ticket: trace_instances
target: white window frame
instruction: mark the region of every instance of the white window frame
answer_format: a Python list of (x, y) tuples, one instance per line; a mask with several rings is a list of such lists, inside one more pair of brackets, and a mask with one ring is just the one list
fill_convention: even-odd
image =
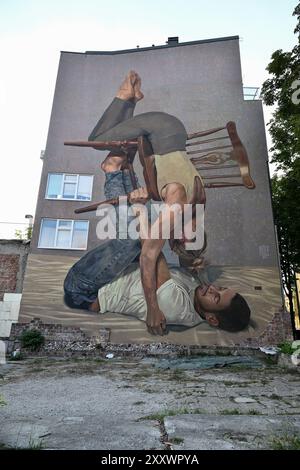
[[(38, 248), (44, 249), (65, 250), (71, 250), (76, 251), (80, 250), (83, 251), (87, 249), (89, 233), (89, 220), (85, 220), (79, 219), (76, 220), (72, 219), (64, 219), (46, 218), (46, 217), (41, 219), (40, 230), (38, 244)], [(54, 246), (55, 244), (56, 246), (59, 227), (59, 221), (68, 222), (72, 222), (70, 231), (71, 233), (69, 247), (46, 246), (41, 246), (40, 243), (42, 233), (43, 223), (44, 220), (56, 220), (55, 237), (54, 242)], [(87, 231), (86, 244), (85, 248), (75, 248), (71, 246), (73, 237), (74, 226), (75, 225), (73, 224), (78, 221), (83, 222), (87, 222)], [(69, 232), (69, 229), (59, 229), (62, 230), (68, 230)]]
[[(92, 199), (93, 185), (94, 179), (94, 175), (88, 174), (75, 174), (67, 173), (49, 172), (48, 175), (47, 180), (47, 184), (45, 196), (45, 199), (58, 201), (56, 200), (76, 201), (80, 201), (82, 202), (87, 201), (91, 201)], [(65, 177), (68, 176), (76, 176), (76, 183), (75, 182), (72, 184), (76, 184), (75, 197), (74, 198), (60, 197), (51, 197), (47, 196), (48, 192), (49, 184), (51, 175), (61, 175), (62, 177), (61, 187), (60, 192), (62, 196), (63, 194), (64, 183), (69, 183), (71, 182), (65, 181)], [(87, 176), (91, 177), (90, 198), (88, 199), (82, 199), (78, 198), (78, 194), (79, 178), (81, 176)]]

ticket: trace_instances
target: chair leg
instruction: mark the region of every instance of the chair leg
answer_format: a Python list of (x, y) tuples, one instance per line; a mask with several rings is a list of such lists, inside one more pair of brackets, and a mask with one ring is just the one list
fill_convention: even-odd
[(130, 151), (126, 152), (126, 162), (123, 166), (123, 170), (125, 168), (129, 170), (129, 173), (132, 185), (134, 189), (137, 189), (137, 184), (134, 171), (133, 165), (134, 157), (135, 159), (136, 150), (128, 150)]
[(132, 185), (134, 189), (137, 189), (137, 184), (136, 180), (135, 175), (132, 164), (130, 163), (128, 163), (128, 168), (131, 181)]
[(112, 198), (114, 199), (110, 199), (102, 201), (97, 202), (90, 205), (79, 208), (74, 210), (74, 211), (76, 214), (94, 211), (97, 210), (98, 206), (101, 205), (106, 204), (117, 205), (119, 201), (118, 198)]

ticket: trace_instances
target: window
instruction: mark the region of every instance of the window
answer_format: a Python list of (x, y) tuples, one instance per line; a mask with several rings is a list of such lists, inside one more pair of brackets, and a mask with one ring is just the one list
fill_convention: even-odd
[(38, 246), (40, 248), (72, 249), (86, 250), (87, 246), (87, 242), (89, 222), (88, 221), (80, 220), (50, 219), (42, 219), (40, 231), (40, 236)]
[(93, 176), (89, 175), (70, 174), (54, 173), (50, 173), (48, 176), (48, 181), (46, 193), (46, 199), (82, 200), (91, 200), (92, 192)]

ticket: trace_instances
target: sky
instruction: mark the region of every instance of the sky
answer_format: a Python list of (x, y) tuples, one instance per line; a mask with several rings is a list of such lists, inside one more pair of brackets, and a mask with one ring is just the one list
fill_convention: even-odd
[[(84, 52), (88, 50), (115, 50), (156, 45), (164, 45), (168, 37), (179, 36), (180, 42), (239, 35), (244, 86), (260, 86), (268, 76), (266, 68), (274, 51), (278, 49), (289, 50), (297, 43), (293, 32), (297, 21), (292, 15), (298, 0), (254, 0), (247, 2), (239, 0), (161, 0), (17, 0), (0, 0), (0, 136), (1, 140), (0, 199), (0, 238), (14, 238), (15, 229), (25, 229), (26, 213), (34, 216), (42, 166), (40, 152), (45, 149), (59, 59), (61, 51)], [(264, 108), (266, 123), (270, 120), (272, 109)]]

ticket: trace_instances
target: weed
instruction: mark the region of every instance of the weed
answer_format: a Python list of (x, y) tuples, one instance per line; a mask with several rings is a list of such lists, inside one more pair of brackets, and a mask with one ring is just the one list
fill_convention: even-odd
[(274, 393), (272, 393), (268, 398), (276, 400), (280, 400), (283, 398), (278, 395)]
[(229, 409), (221, 410), (220, 413), (222, 415), (238, 415), (243, 414), (236, 408), (234, 409)]
[(246, 436), (241, 433), (228, 432), (223, 435), (224, 440), (225, 439), (227, 439), (240, 442), (247, 442), (248, 440)]
[(167, 417), (172, 416), (176, 416), (186, 414), (203, 414), (204, 410), (196, 408), (197, 409), (193, 409), (181, 408), (182, 409), (172, 410), (166, 410), (161, 413), (152, 414), (139, 419), (139, 421), (142, 420), (156, 420), (161, 422)]
[(254, 409), (249, 409), (251, 410), (248, 410), (247, 414), (250, 415), (261, 415), (263, 414), (259, 411)]
[(23, 354), (19, 351), (14, 351), (10, 357), (9, 360), (12, 361), (16, 361), (23, 360), (24, 358)]
[(251, 409), (247, 411), (246, 410), (242, 412), (236, 408), (232, 409), (228, 409), (222, 410), (220, 412), (221, 415), (262, 415), (262, 413), (261, 412), (254, 409)]
[(8, 404), (7, 403), (3, 396), (0, 394), (0, 406), (4, 406)]
[(235, 382), (224, 380), (222, 383), (226, 386), (235, 386), (238, 384)]
[(39, 330), (35, 329), (30, 329), (23, 331), (20, 337), (20, 339), (22, 347), (29, 349), (32, 351), (36, 351), (38, 349), (44, 344), (45, 340), (45, 339), (43, 335)]
[(249, 386), (257, 383), (256, 381), (251, 381), (237, 382), (224, 380), (224, 381), (221, 382), (226, 386), (233, 387), (245, 388)]
[(29, 442), (28, 449), (33, 450), (40, 450), (44, 448), (45, 447), (44, 443), (42, 439), (38, 439), (36, 440), (32, 438), (30, 438)]
[(286, 435), (279, 437), (279, 436), (272, 438), (270, 443), (273, 450), (300, 450), (300, 437), (295, 435)]
[(9, 450), (12, 448), (10, 447), (9, 446), (5, 444), (0, 442), (0, 450)]
[(287, 341), (284, 342), (279, 344), (280, 352), (284, 354), (287, 354), (292, 355), (294, 351), (294, 350), (291, 343)]
[(145, 371), (141, 371), (134, 374), (132, 376), (133, 379), (142, 379), (150, 377), (152, 375), (150, 371), (146, 370)]
[(24, 447), (15, 446), (7, 445), (9, 444), (0, 443), (0, 450), (40, 450), (44, 449), (45, 445), (42, 439), (34, 439), (31, 437), (30, 437), (28, 446)]
[(183, 381), (187, 379), (186, 375), (184, 370), (180, 369), (173, 369), (169, 377), (168, 376), (168, 380)]
[(184, 439), (182, 438), (176, 437), (174, 437), (168, 441), (172, 444), (180, 444), (184, 442)]

